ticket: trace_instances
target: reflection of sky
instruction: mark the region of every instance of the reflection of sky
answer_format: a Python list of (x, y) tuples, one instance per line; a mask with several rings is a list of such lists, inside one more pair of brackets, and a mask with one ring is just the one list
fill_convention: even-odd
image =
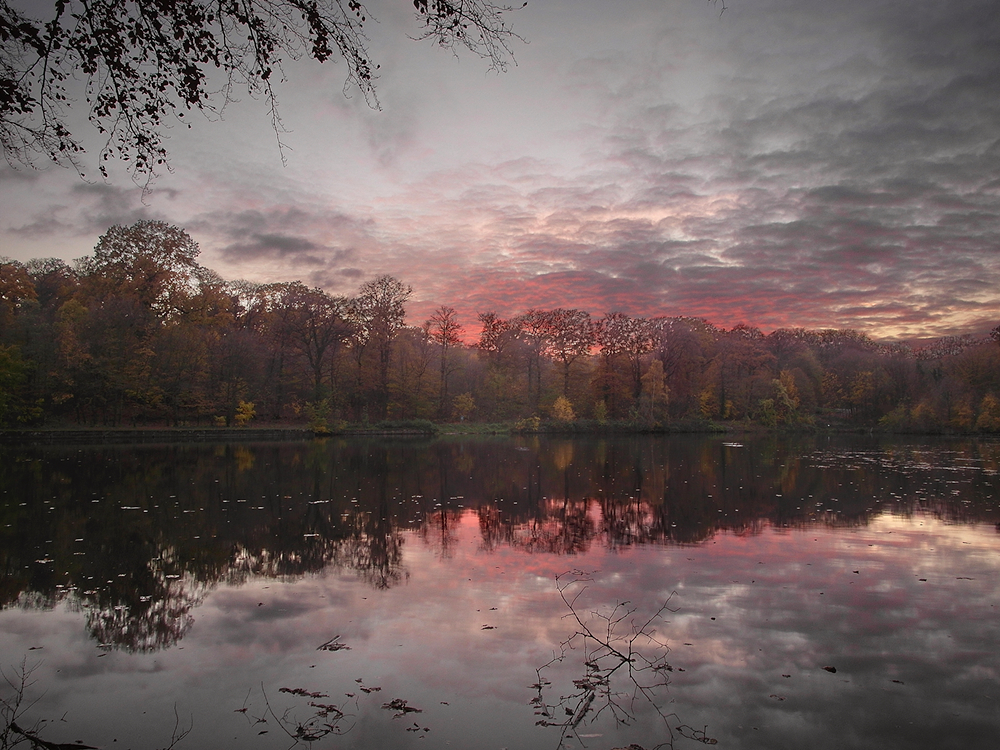
[[(998, 707), (1000, 566), (993, 527), (950, 525), (923, 513), (909, 518), (881, 516), (864, 529), (769, 531), (751, 536), (720, 534), (702, 545), (634, 548), (613, 554), (599, 545), (576, 556), (530, 555), (507, 546), (490, 553), (482, 549), (477, 518), (470, 510), (453, 529), (447, 555), (431, 534), (407, 533), (404, 548), (405, 580), (389, 590), (375, 591), (351, 573), (320, 574), (293, 581), (259, 580), (240, 587), (219, 586), (195, 612), (195, 622), (179, 647), (144, 656), (102, 651), (86, 637), (81, 615), (61, 606), (50, 612), (8, 610), (0, 614), (0, 648), (8, 665), (25, 653), (43, 663), (34, 676), (46, 694), (34, 710), (40, 716), (66, 718), (48, 729), (49, 739), (119, 747), (151, 747), (165, 744), (173, 723), (173, 704), (184, 722), (193, 717), (194, 729), (184, 747), (287, 747), (274, 722), (250, 724), (264, 709), (261, 685), (277, 713), (290, 706), (304, 719), (306, 701), (279, 693), (280, 686), (326, 692), (333, 703), (357, 693), (356, 724), (336, 747), (554, 748), (555, 730), (536, 727), (529, 701), (535, 671), (572, 630), (552, 579), (572, 567), (597, 572), (577, 608), (585, 613), (628, 598), (640, 614), (648, 614), (676, 590), (660, 634), (669, 641), (672, 685), (663, 697), (669, 710), (730, 748), (985, 747), (1000, 727)], [(604, 721), (580, 728), (592, 748), (656, 744), (651, 714), (644, 712), (634, 733), (618, 733)], [(549, 675), (556, 693), (584, 672), (575, 655)], [(381, 704), (400, 697), (424, 711), (395, 721)], [(351, 650), (329, 653), (315, 649), (337, 635)], [(430, 730), (425, 739), (404, 730), (415, 721)], [(360, 694), (357, 679), (382, 691)]]

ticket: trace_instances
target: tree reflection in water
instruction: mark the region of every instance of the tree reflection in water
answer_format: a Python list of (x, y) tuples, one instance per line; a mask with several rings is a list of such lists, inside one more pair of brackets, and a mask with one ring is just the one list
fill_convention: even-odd
[[(700, 543), (720, 532), (754, 535), (768, 528), (857, 527), (886, 512), (905, 514), (920, 510), (958, 521), (999, 520), (991, 480), (1000, 465), (1000, 445), (970, 441), (948, 445), (892, 443), (849, 437), (840, 446), (820, 437), (764, 437), (737, 447), (717, 438), (680, 438), (419, 440), (415, 441), (330, 440), (306, 443), (191, 446), (0, 448), (0, 601), (0, 605), (49, 610), (63, 602), (86, 613), (87, 626), (98, 643), (130, 652), (148, 652), (173, 646), (189, 631), (194, 611), (217, 584), (237, 585), (261, 577), (291, 579), (330, 570), (353, 570), (375, 589), (387, 589), (406, 579), (403, 548), (408, 537), (436, 548), (448, 560), (467, 513), (479, 522), (479, 547), (486, 553), (506, 547), (532, 554), (583, 555), (598, 544), (615, 551), (638, 545)], [(962, 464), (939, 469), (961, 453)]]
[(173, 646), (181, 640), (195, 620), (190, 611), (202, 602), (207, 589), (194, 581), (186, 581), (179, 578), (146, 590), (155, 592), (136, 596), (137, 588), (112, 594), (104, 591), (73, 600), (72, 605), (85, 611), (88, 632), (103, 648), (118, 648), (130, 653), (148, 653)]

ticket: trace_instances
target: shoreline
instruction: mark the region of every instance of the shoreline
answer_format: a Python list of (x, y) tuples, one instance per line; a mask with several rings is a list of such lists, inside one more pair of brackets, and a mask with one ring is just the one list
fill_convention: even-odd
[(62, 427), (0, 430), (0, 445), (73, 445), (178, 443), (287, 442), (332, 438), (382, 437), (531, 436), (548, 435), (569, 437), (580, 436), (708, 434), (724, 435), (853, 434), (903, 435), (929, 437), (947, 437), (988, 438), (996, 436), (990, 433), (899, 432), (844, 425), (801, 428), (765, 428), (760, 426), (726, 423), (688, 424), (662, 428), (642, 428), (629, 424), (542, 425), (540, 429), (523, 430), (507, 424), (446, 423), (433, 425), (434, 429), (423, 427), (394, 426), (350, 427), (326, 433), (317, 433), (307, 427), (293, 426), (267, 427), (134, 427), (130, 428), (82, 427)]

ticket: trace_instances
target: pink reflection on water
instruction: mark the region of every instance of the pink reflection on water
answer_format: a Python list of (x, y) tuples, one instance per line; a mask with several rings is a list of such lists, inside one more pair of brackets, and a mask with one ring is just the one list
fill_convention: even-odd
[[(82, 738), (89, 744), (146, 746), (169, 735), (170, 705), (195, 719), (188, 747), (275, 747), (273, 718), (266, 735), (246, 718), (263, 711), (263, 692), (279, 710), (306, 711), (304, 702), (279, 691), (282, 686), (323, 692), (344, 703), (353, 692), (352, 730), (339, 740), (341, 747), (411, 747), (415, 722), (437, 746), (552, 748), (557, 737), (534, 722), (528, 685), (574, 627), (554, 585), (555, 576), (575, 568), (593, 575), (579, 604), (587, 611), (606, 611), (626, 599), (641, 617), (676, 592), (658, 634), (670, 645), (671, 683), (662, 700), (690, 726), (704, 726), (727, 747), (864, 747), (879, 737), (896, 747), (919, 747), (919, 738), (943, 737), (959, 723), (972, 744), (995, 727), (995, 704), (988, 697), (1000, 674), (995, 644), (999, 635), (1000, 557), (992, 527), (949, 525), (929, 515), (879, 516), (863, 528), (766, 529), (755, 535), (720, 533), (704, 544), (606, 547), (598, 502), (576, 504), (590, 530), (587, 544), (557, 545), (564, 532), (550, 521), (515, 525), (507, 540), (484, 546), (481, 514), (469, 509), (449, 517), (443, 537), (427, 530), (404, 532), (402, 581), (386, 591), (373, 589), (353, 572), (332, 570), (295, 579), (255, 579), (242, 586), (221, 585), (207, 594), (181, 647), (152, 654), (101, 653), (84, 636), (79, 615), (59, 606), (52, 616), (15, 610), (0, 613), (3, 653), (9, 658), (41, 644), (46, 659), (37, 676), (49, 689), (38, 711), (71, 718), (70, 727), (52, 726), (51, 742)], [(632, 728), (617, 729), (606, 717), (587, 729), (606, 747), (660, 742), (655, 717), (641, 711)], [(381, 705), (399, 697), (423, 712), (397, 721)], [(564, 684), (578, 676), (569, 662), (552, 670), (553, 683)], [(337, 636), (350, 650), (328, 653), (316, 647)], [(361, 694), (356, 679), (378, 692)], [(920, 730), (910, 739), (908, 721)]]

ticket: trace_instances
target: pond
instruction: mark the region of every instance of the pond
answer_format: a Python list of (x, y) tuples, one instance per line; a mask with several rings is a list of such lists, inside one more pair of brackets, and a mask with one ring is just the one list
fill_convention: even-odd
[(796, 748), (962, 748), (991, 746), (1000, 731), (1000, 443), (985, 441), (912, 440), (824, 435), (801, 437), (442, 438), (199, 445), (0, 447), (0, 665), (11, 684), (3, 684), (5, 747), (29, 736), (102, 748), (415, 748), (526, 749), (654, 747)]

